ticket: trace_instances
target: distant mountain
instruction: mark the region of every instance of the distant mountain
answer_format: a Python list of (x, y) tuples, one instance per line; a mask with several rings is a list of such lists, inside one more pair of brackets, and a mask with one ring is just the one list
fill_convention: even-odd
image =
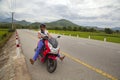
[[(12, 22), (12, 18), (7, 18), (5, 19), (0, 19), (0, 22), (4, 22), (11, 23)], [(15, 22), (18, 21), (14, 19), (13, 21)]]
[[(63, 19), (59, 20), (53, 22), (45, 23), (43, 24), (46, 24), (47, 28), (56, 27), (69, 27), (67, 26), (76, 27), (74, 26), (78, 27), (79, 26), (67, 20)], [(39, 27), (41, 23), (40, 22), (37, 22), (30, 24), (30, 26), (33, 26), (36, 27), (34, 26)]]
[(113, 27), (115, 28), (110, 28), (113, 30), (120, 30), (120, 27)]
[[(20, 21), (14, 19), (13, 22), (17, 24), (22, 24), (20, 25), (26, 26), (30, 24), (31, 24), (31, 23), (24, 20)], [(7, 18), (5, 19), (0, 19), (0, 22), (7, 23), (11, 23), (12, 22), (12, 18)]]
[(0, 18), (0, 22), (4, 21), (2, 20), (4, 19)]
[(47, 26), (56, 27), (66, 27), (70, 26), (73, 27), (71, 26), (76, 27), (74, 26), (78, 27), (79, 26), (75, 24), (70, 21), (63, 19), (60, 20), (48, 23), (46, 23)]
[(97, 30), (104, 30), (104, 28), (102, 28), (95, 26), (83, 26), (85, 27), (89, 29), (89, 28), (93, 28)]
[(41, 23), (39, 22), (35, 22), (33, 23), (32, 23), (28, 26), (32, 26), (39, 27)]
[[(47, 23), (44, 24), (46, 24), (48, 28), (57, 27), (61, 27), (59, 28), (71, 26), (72, 27), (78, 27), (81, 25), (78, 25), (68, 20), (64, 19), (61, 19), (59, 20)], [(40, 22), (36, 22), (32, 23), (25, 20), (23, 20), (19, 21), (14, 19), (13, 21), (17, 24), (24, 25), (22, 26), (27, 26), (27, 25), (35, 27), (39, 27), (41, 23)], [(12, 22), (12, 18), (8, 18), (4, 19), (0, 19), (0, 23), (11, 23)], [(92, 27), (93, 28), (97, 30), (104, 30), (104, 28), (102, 28), (94, 26), (82, 26), (87, 28), (88, 28), (88, 29)], [(110, 28), (113, 30), (120, 30), (120, 27), (113, 27), (115, 28)]]
[(17, 21), (14, 23), (19, 24), (20, 24), (24, 26), (30, 25), (31, 23), (24, 20), (20, 21)]

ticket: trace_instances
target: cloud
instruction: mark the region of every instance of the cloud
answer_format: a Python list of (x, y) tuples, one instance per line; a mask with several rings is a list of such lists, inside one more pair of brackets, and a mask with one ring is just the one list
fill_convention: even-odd
[(65, 19), (67, 19), (81, 25), (87, 25), (94, 26), (107, 27), (105, 26), (114, 27), (120, 27), (120, 7), (120, 0), (44, 0), (30, 0), (32, 1), (26, 0), (0, 0), (0, 18), (5, 18), (10, 16), (10, 12), (13, 11), (15, 12), (15, 19), (22, 20), (24, 19), (33, 22), (37, 21), (38, 22), (48, 22), (53, 21), (64, 18)]

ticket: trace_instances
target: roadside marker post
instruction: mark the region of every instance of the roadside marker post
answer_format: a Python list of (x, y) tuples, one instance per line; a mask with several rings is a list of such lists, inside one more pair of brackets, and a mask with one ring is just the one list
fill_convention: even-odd
[(90, 40), (90, 35), (88, 37)]
[(77, 33), (77, 38), (79, 38), (79, 35)]
[(106, 38), (104, 38), (104, 42), (106, 42)]
[(17, 31), (16, 32), (16, 49), (17, 57), (20, 57), (20, 46), (19, 39)]

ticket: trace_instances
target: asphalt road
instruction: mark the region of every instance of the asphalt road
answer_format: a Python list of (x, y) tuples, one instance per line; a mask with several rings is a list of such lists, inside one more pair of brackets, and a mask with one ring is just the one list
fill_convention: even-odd
[[(43, 64), (38, 61), (36, 61), (34, 65), (31, 65), (29, 61), (29, 59), (33, 57), (34, 53), (34, 49), (37, 45), (38, 40), (37, 37), (37, 33), (36, 31), (28, 30), (17, 30), (20, 38), (21, 46), (22, 44), (22, 49), (26, 58), (28, 68), (32, 78), (32, 80), (120, 80), (120, 44), (106, 42), (94, 40), (89, 39), (79, 38), (67, 36), (61, 35), (61, 37), (62, 38), (58, 39), (60, 47), (61, 47), (61, 55), (66, 55), (66, 57), (62, 63), (58, 58), (58, 64), (57, 68), (55, 72), (51, 74), (47, 72), (46, 68), (46, 64)], [(52, 34), (52, 36), (56, 37), (57, 36), (56, 34)]]

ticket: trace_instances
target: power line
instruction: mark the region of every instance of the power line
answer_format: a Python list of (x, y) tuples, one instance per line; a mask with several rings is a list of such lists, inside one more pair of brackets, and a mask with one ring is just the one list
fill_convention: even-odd
[(7, 0), (7, 4), (10, 11), (11, 9), (11, 0)]
[(10, 0), (11, 2), (11, 9), (12, 13), (11, 11), (12, 19), (12, 29), (15, 29), (14, 20), (14, 15), (16, 7), (16, 0)]

